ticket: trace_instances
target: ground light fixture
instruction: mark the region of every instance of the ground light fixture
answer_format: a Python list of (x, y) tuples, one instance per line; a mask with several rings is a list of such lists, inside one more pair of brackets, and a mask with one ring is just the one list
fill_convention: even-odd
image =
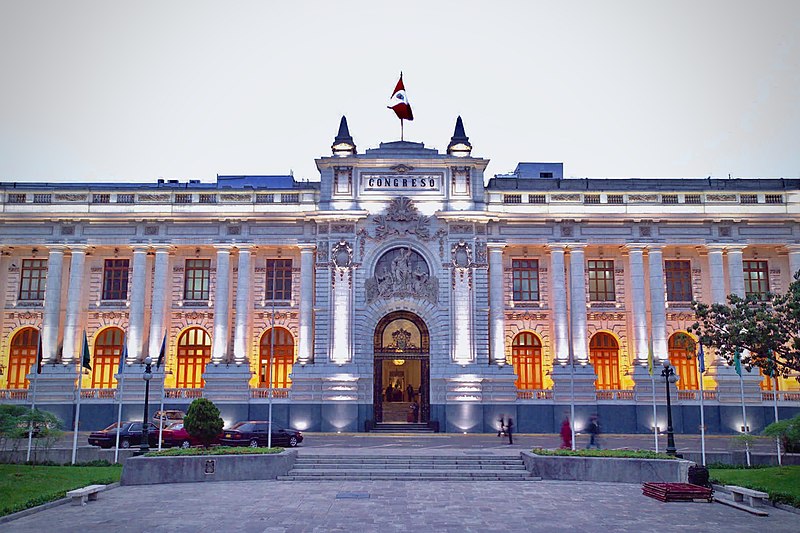
[(145, 367), (143, 377), (145, 384), (144, 406), (142, 430), (142, 437), (140, 447), (140, 455), (149, 452), (149, 434), (148, 419), (149, 415), (148, 411), (150, 382), (152, 378), (152, 360), (149, 356), (144, 359)]
[(671, 404), (670, 383), (676, 383), (679, 379), (670, 365), (669, 361), (665, 360), (663, 363), (663, 369), (661, 373), (665, 380), (666, 392), (667, 416), (667, 445), (666, 452), (668, 455), (675, 456), (677, 451), (675, 445), (673, 428)]

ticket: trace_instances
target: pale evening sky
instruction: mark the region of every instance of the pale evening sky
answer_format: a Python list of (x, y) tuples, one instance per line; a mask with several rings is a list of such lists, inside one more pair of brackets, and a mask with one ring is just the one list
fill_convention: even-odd
[(318, 180), (313, 158), (328, 155), (342, 114), (346, 115), (359, 151), (399, 138), (399, 122), (386, 106), (401, 69), (416, 119), (405, 127), (406, 138), (444, 151), (460, 113), (476, 155), (491, 160), (486, 176), (512, 171), (518, 161), (564, 161), (566, 176), (658, 177), (663, 176), (800, 176), (800, 3), (796, 1), (470, 1), (230, 1), (74, 1), (0, 0), (0, 181), (154, 181), (158, 178), (214, 180), (216, 174), (294, 174), (296, 178)]

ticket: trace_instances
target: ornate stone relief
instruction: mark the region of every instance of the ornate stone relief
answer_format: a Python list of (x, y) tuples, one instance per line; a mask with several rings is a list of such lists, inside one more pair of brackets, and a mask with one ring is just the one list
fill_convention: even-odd
[(414, 167), (408, 166), (403, 164), (399, 164), (389, 168), (391, 171), (399, 173), (403, 173), (414, 170)]
[(329, 245), (328, 241), (318, 241), (317, 245), (316, 264), (327, 264), (329, 259)]
[(81, 194), (68, 193), (64, 194), (55, 194), (55, 201), (78, 202), (83, 202), (87, 200), (87, 194)]
[(392, 199), (386, 210), (385, 214), (373, 216), (373, 221), (375, 226), (373, 240), (382, 241), (388, 237), (396, 235), (401, 236), (405, 235), (414, 236), (428, 242), (436, 236), (430, 233), (430, 217), (420, 214), (410, 198), (403, 196)]
[(409, 248), (397, 248), (386, 253), (377, 262), (374, 276), (366, 280), (365, 284), (367, 304), (379, 298), (398, 297), (414, 297), (426, 299), (434, 303), (438, 302), (438, 279), (430, 276), (426, 262), (420, 255)]
[(472, 224), (450, 224), (449, 229), (451, 234), (473, 234), (473, 228)]
[(705, 199), (709, 202), (737, 202), (737, 194), (707, 194)]
[(169, 194), (147, 193), (142, 193), (137, 195), (137, 201), (142, 202), (167, 202), (171, 199)]
[(351, 267), (353, 263), (353, 250), (349, 243), (342, 239), (337, 244), (333, 246), (331, 253), (331, 261), (336, 268), (341, 269), (347, 269)]
[(658, 194), (629, 194), (628, 197), (628, 201), (632, 203), (650, 203), (658, 201)]
[(330, 229), (331, 233), (352, 233), (355, 229), (353, 224), (332, 224)]

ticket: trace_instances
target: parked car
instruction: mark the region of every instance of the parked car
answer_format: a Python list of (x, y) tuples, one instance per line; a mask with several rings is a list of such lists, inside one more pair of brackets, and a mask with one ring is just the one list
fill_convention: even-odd
[[(120, 423), (119, 440), (119, 444), (120, 448), (128, 448), (141, 445), (142, 429), (142, 422), (135, 422), (127, 421)], [(117, 430), (117, 425), (116, 423), (100, 431), (92, 432), (88, 438), (88, 444), (104, 448), (110, 448), (115, 446)], [(151, 447), (157, 446), (158, 440), (158, 429), (154, 424), (148, 423), (148, 442)]]
[[(269, 426), (269, 422), (263, 421), (243, 421), (235, 424), (229, 429), (223, 430), (223, 434), (219, 444), (230, 446), (247, 446), (256, 447), (268, 445)], [(300, 431), (279, 427), (273, 423), (272, 438), (272, 442), (273, 446), (286, 446), (293, 447), (302, 442), (303, 437)]]
[(153, 416), (153, 422), (157, 427), (161, 424), (163, 424), (165, 428), (169, 425), (176, 422), (182, 422), (185, 416), (184, 412), (180, 410), (165, 410), (161, 411), (157, 411)]
[[(193, 446), (204, 445), (201, 441), (190, 435), (184, 426), (183, 422), (174, 422), (162, 430), (162, 445), (168, 447), (179, 446), (183, 448), (187, 448)], [(212, 440), (210, 444), (218, 444), (222, 433)]]

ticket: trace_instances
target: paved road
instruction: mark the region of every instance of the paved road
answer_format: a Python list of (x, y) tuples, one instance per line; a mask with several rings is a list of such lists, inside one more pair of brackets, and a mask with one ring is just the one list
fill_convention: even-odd
[(772, 533), (797, 532), (800, 516), (770, 508), (770, 517), (761, 518), (715, 503), (662, 503), (643, 496), (639, 485), (600, 483), (554, 482), (430, 482), (384, 481), (312, 482), (243, 481), (120, 487), (101, 494), (98, 500), (84, 507), (67, 505), (40, 512), (3, 525), (2, 529), (9, 532), (54, 533), (82, 531), (149, 532), (195, 532), (199, 531), (254, 532), (420, 532), (599, 532), (739, 532), (766, 531)]

